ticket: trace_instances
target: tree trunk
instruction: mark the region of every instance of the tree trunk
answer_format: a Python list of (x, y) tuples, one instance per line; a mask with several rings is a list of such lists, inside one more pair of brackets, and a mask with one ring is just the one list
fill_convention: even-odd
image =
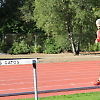
[(71, 32), (67, 34), (69, 34), (69, 39), (72, 47), (72, 51), (74, 55), (77, 55), (76, 48), (74, 42), (72, 33)]
[(68, 31), (69, 38), (72, 48), (73, 55), (77, 55), (76, 47), (75, 46), (73, 38), (73, 34), (70, 30), (70, 25), (67, 25), (67, 23), (66, 23), (66, 27)]
[(80, 42), (78, 40), (76, 47), (76, 55), (79, 55), (80, 49)]
[(80, 49), (80, 43), (82, 42), (80, 42), (82, 39), (82, 26), (79, 26), (79, 32), (77, 45), (76, 51), (77, 55), (79, 55)]

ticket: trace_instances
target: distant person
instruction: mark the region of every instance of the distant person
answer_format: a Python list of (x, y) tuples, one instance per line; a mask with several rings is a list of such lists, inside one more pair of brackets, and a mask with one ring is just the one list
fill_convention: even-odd
[(98, 29), (97, 32), (97, 37), (95, 41), (95, 43), (100, 43), (100, 19), (97, 19), (96, 21), (96, 25)]
[[(96, 25), (98, 29), (97, 32), (97, 37), (95, 41), (95, 43), (100, 43), (100, 19), (97, 19), (96, 21)], [(97, 82), (94, 83), (94, 85), (100, 85), (100, 75), (97, 81)]]

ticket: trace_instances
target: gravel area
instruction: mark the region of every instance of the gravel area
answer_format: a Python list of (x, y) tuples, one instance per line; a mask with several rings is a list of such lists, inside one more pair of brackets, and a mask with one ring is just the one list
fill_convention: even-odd
[(39, 58), (38, 61), (38, 63), (51, 63), (64, 62), (68, 62), (83, 61), (89, 61), (100, 60), (100, 53), (95, 53), (97, 52), (93, 53), (95, 52), (91, 53), (80, 53), (80, 55), (76, 56), (75, 56), (71, 53), (67, 53), (53, 54), (45, 54), (39, 53), (25, 54), (16, 55), (2, 54), (0, 52), (0, 59), (11, 58)]

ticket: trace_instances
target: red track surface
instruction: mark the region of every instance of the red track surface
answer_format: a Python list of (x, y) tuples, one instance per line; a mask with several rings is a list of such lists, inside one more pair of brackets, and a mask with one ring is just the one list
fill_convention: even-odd
[[(37, 64), (38, 83), (38, 90), (45, 90), (60, 89), (69, 88), (82, 87), (93, 86), (93, 81), (94, 83), (97, 79), (99, 75), (100, 69), (100, 61), (84, 61), (80, 62), (69, 62), (57, 63), (53, 63)], [(14, 66), (0, 66), (0, 94), (9, 93), (25, 92), (34, 91), (33, 74), (33, 70), (32, 65), (16, 65)], [(39, 97), (44, 97), (56, 95), (64, 95), (76, 93), (91, 92), (96, 91), (100, 91), (100, 89), (95, 89), (91, 90), (87, 90), (73, 91), (51, 93), (39, 94)], [(32, 98), (34, 97), (34, 93), (33, 95), (11, 96), (9, 97), (0, 97), (0, 100), (7, 100), (23, 98)]]

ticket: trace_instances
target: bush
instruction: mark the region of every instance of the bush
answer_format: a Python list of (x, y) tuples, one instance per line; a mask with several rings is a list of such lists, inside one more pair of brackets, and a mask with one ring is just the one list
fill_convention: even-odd
[(19, 42), (15, 42), (12, 47), (9, 51), (9, 53), (14, 54), (25, 54), (30, 52), (29, 45), (26, 44), (24, 40), (22, 40), (22, 41), (18, 43)]
[(7, 53), (7, 51), (8, 51), (10, 47), (8, 46), (6, 42), (1, 42), (0, 45), (0, 52)]
[(30, 46), (30, 53), (42, 53), (42, 47), (40, 45), (36, 45), (36, 47), (34, 46)]
[(56, 52), (54, 42), (55, 41), (51, 38), (47, 38), (44, 44), (44, 51), (42, 52), (49, 54), (55, 54)]
[(67, 41), (66, 36), (58, 35), (56, 35), (56, 36), (48, 38), (46, 40), (44, 43), (44, 53), (51, 54), (55, 54), (60, 53), (68, 49), (69, 47), (67, 45)]
[(100, 43), (95, 44), (97, 43), (92, 44), (94, 45), (88, 44), (88, 46), (86, 50), (87, 51), (100, 51)]

